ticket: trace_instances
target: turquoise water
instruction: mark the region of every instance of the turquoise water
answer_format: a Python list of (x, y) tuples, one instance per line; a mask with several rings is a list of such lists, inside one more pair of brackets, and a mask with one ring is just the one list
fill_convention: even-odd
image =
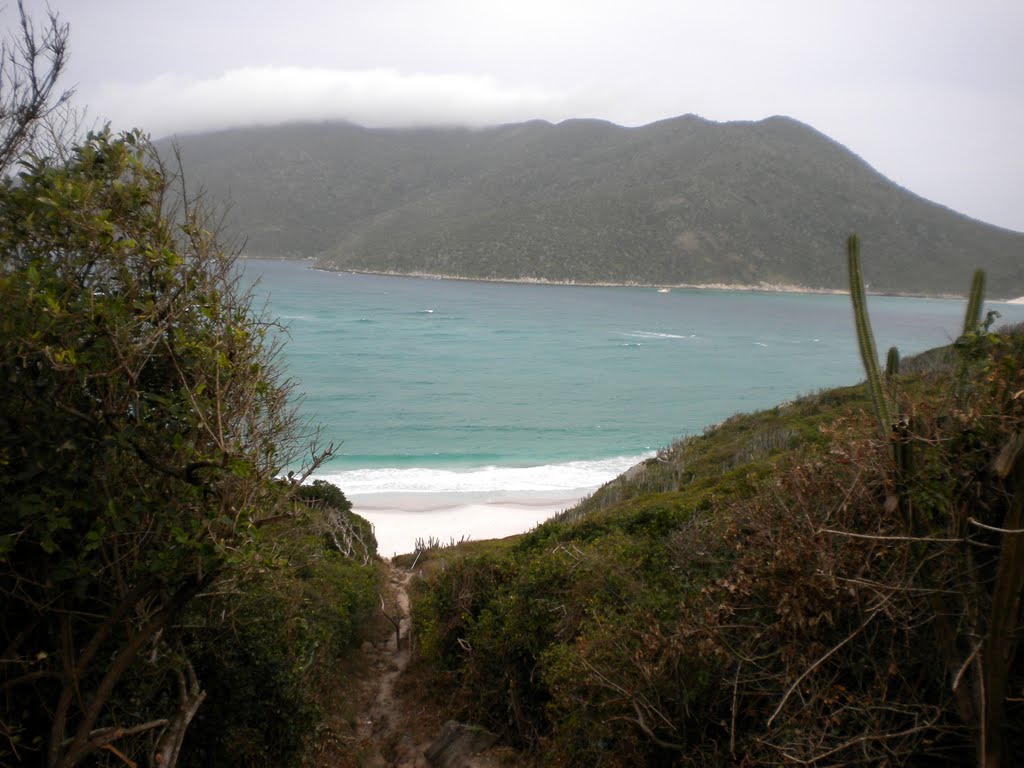
[[(341, 446), (338, 455), (323, 472), (341, 481), (347, 492), (593, 488), (660, 447), (737, 412), (767, 407), (823, 387), (854, 383), (862, 378), (847, 296), (680, 290), (662, 294), (652, 289), (503, 284), (320, 272), (294, 262), (248, 261), (245, 275), (262, 277), (258, 292), (269, 297), (270, 311), (290, 327), (285, 362), (304, 395), (303, 413), (324, 425), (325, 436)], [(962, 323), (963, 301), (874, 297), (869, 302), (876, 339), (882, 352), (895, 343), (905, 356), (951, 340)], [(997, 305), (1005, 321), (1024, 321), (1024, 306)]]

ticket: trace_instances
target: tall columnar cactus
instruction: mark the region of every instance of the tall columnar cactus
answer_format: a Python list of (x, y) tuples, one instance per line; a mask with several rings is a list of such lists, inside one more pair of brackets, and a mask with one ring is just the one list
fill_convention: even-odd
[(891, 420), (879, 370), (877, 352), (868, 316), (864, 286), (860, 268), (859, 253), (859, 241), (856, 235), (852, 234), (848, 238), (848, 268), (850, 289), (859, 348), (867, 379), (867, 384), (880, 430), (884, 439), (889, 439), (891, 428)]
[(957, 378), (954, 390), (957, 397), (962, 400), (969, 398), (972, 390), (971, 360), (980, 348), (973, 345), (972, 340), (976, 339), (978, 333), (987, 333), (989, 326), (998, 313), (990, 312), (988, 318), (983, 324), (981, 319), (985, 284), (985, 270), (977, 269), (974, 273), (965, 311), (962, 334), (955, 346), (960, 351)]
[(900, 357), (897, 347), (893, 346), (888, 349), (885, 371), (885, 377), (887, 382), (891, 383), (895, 376), (899, 374)]
[(981, 269), (977, 269), (974, 274), (966, 308), (963, 330), (963, 334), (965, 335), (976, 330), (981, 322), (981, 315), (985, 285), (985, 272)]

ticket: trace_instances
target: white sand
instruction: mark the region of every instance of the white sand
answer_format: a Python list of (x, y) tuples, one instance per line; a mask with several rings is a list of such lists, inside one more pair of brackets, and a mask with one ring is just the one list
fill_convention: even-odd
[(432, 537), (446, 543), (453, 538), (457, 541), (464, 537), (475, 540), (498, 538), (525, 532), (559, 512), (575, 505), (578, 500), (588, 495), (594, 489), (579, 489), (554, 493), (521, 491), (484, 493), (381, 493), (348, 495), (354, 511), (374, 524), (379, 553), (383, 558), (414, 551), (416, 539), (421, 538), (425, 541)]

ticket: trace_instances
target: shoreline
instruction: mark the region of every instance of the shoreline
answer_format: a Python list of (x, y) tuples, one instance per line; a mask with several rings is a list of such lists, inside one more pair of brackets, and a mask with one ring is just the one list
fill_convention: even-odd
[[(418, 272), (401, 272), (385, 270), (330, 269), (316, 262), (308, 268), (316, 271), (393, 277), (490, 283), (562, 286), (566, 287), (643, 288), (655, 290), (701, 290), (731, 292), (801, 294), (810, 295), (849, 295), (849, 289), (817, 288), (795, 284), (760, 282), (755, 284), (735, 283), (665, 283), (659, 284), (636, 282), (617, 283), (613, 282), (589, 282), (552, 280), (544, 278), (488, 278)], [(916, 298), (965, 301), (967, 296), (953, 293), (936, 294), (890, 291), (873, 291), (869, 289), (865, 293), (870, 296), (902, 298)], [(1024, 296), (1006, 299), (985, 299), (986, 303), (1024, 305)]]
[(497, 539), (524, 533), (590, 495), (597, 488), (588, 488), (549, 492), (523, 491), (481, 492), (387, 492), (346, 494), (352, 504), (352, 511), (365, 518), (373, 525), (379, 555), (385, 559), (414, 551), (417, 539), (427, 540), (432, 537), (444, 543), (465, 538), (473, 540)]
[[(251, 255), (242, 258), (257, 260), (282, 261), (294, 261), (306, 264), (308, 269), (329, 273), (348, 274), (486, 283), (614, 288), (618, 287), (679, 290), (702, 290), (731, 292), (824, 295), (849, 295), (848, 289), (836, 288), (819, 288), (789, 283), (772, 283), (764, 281), (756, 283), (649, 283), (633, 281), (623, 282), (559, 280), (533, 277), (510, 278), (488, 277), (477, 277), (416, 271), (408, 272), (332, 267), (310, 257), (286, 258)], [(873, 296), (954, 300), (966, 300), (964, 294), (944, 293), (938, 294), (917, 292), (875, 291), (868, 289), (866, 294)], [(986, 299), (990, 303), (1024, 304), (1024, 296), (1014, 298)]]

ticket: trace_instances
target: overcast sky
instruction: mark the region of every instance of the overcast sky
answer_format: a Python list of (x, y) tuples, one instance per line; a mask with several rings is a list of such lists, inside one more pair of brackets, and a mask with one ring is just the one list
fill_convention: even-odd
[[(859, 0), (853, 3), (824, 0), (630, 0), (246, 0), (173, 0), (52, 0), (49, 5), (71, 25), (72, 59), (67, 78), (92, 119), (110, 120), (115, 128), (142, 127), (156, 138), (170, 133), (306, 119), (345, 119), (365, 125), (490, 124), (541, 118), (597, 117), (632, 126), (690, 112), (714, 120), (755, 120), (775, 114), (791, 115), (841, 142), (892, 179), (922, 196), (986, 221), (1024, 232), (1024, 3), (1019, 0)], [(41, 16), (45, 0), (25, 0), (29, 13)], [(16, 2), (7, 0), (6, 26)]]

